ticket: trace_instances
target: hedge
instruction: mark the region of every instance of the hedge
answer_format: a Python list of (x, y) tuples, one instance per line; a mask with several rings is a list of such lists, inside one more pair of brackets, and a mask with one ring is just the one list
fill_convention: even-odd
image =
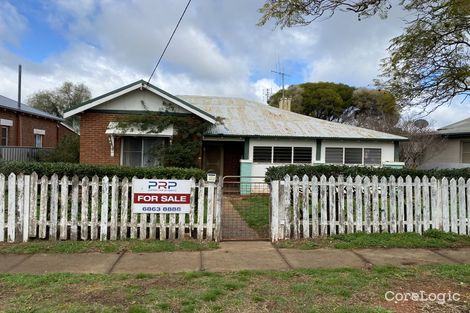
[(29, 174), (35, 172), (40, 176), (50, 176), (54, 174), (71, 176), (76, 175), (81, 178), (87, 176), (90, 178), (95, 175), (102, 177), (106, 176), (111, 177), (115, 175), (121, 178), (127, 177), (129, 179), (135, 176), (139, 178), (180, 179), (188, 179), (192, 177), (199, 179), (206, 177), (206, 172), (200, 169), (192, 168), (156, 167), (134, 167), (106, 165), (95, 165), (71, 163), (54, 163), (32, 162), (8, 161), (0, 161), (0, 172), (7, 176), (11, 173), (20, 174), (18, 173)]
[(327, 177), (331, 176), (336, 177), (340, 176), (347, 177), (349, 176), (354, 177), (358, 175), (372, 177), (370, 176), (387, 177), (393, 176), (398, 177), (404, 177), (408, 176), (415, 177), (422, 177), (424, 176), (440, 178), (446, 177), (450, 179), (462, 177), (466, 179), (470, 179), (470, 168), (458, 169), (444, 169), (422, 170), (417, 170), (406, 168), (401, 169), (381, 168), (350, 166), (320, 165), (288, 165), (276, 167), (274, 166), (268, 168), (266, 174), (266, 181), (278, 180), (283, 179), (286, 174), (292, 176), (296, 175), (300, 177), (307, 175), (308, 177), (315, 176), (319, 177), (323, 175)]

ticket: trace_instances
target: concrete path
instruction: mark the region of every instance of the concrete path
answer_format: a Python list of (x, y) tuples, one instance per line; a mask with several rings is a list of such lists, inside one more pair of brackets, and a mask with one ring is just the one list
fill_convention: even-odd
[(360, 268), (368, 268), (372, 266), (387, 265), (403, 266), (429, 264), (470, 264), (470, 248), (429, 250), (430, 249), (367, 249), (347, 250), (325, 249), (306, 250), (286, 249), (276, 249), (268, 242), (222, 242), (219, 249), (210, 251), (194, 252), (129, 253), (113, 254), (97, 253), (57, 254), (10, 255), (0, 254), (0, 273), (30, 273), (39, 274), (57, 272), (84, 273), (165, 273), (196, 271), (211, 271), (215, 272), (247, 270), (284, 270), (296, 268), (341, 268), (345, 267)]

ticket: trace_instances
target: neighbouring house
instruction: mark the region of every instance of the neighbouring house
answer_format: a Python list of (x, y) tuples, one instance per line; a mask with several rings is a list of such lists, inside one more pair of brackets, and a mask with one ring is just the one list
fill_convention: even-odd
[(158, 165), (158, 160), (148, 153), (149, 148), (157, 144), (170, 144), (174, 131), (171, 126), (159, 133), (140, 131), (138, 127), (125, 130), (117, 126), (117, 121), (124, 116), (133, 113), (143, 113), (147, 110), (168, 113), (168, 103), (172, 104), (172, 114), (187, 114), (206, 121), (214, 125), (204, 134), (199, 163), (202, 168), (220, 175), (264, 176), (267, 167), (275, 165), (327, 163), (372, 166), (397, 165), (399, 150), (399, 142), (407, 138), (390, 134), (314, 118), (251, 101), (235, 98), (192, 96), (175, 96), (143, 81), (138, 81), (85, 102), (65, 112), (64, 117), (79, 115), (81, 132), (80, 149), (80, 163), (88, 163), (139, 166)]
[(468, 118), (441, 128), (437, 130), (437, 134), (441, 135), (444, 139), (440, 148), (429, 152), (426, 156), (425, 161), (420, 168), (426, 169), (435, 168), (466, 168), (470, 167), (470, 118)]
[(0, 160), (19, 160), (26, 161), (35, 160), (39, 150), (44, 149), (54, 148), (63, 136), (75, 133), (70, 127), (65, 124), (63, 119), (55, 116), (43, 111), (31, 107), (23, 103), (19, 105), (17, 101), (11, 99), (0, 95), (0, 126), (1, 130), (0, 147)]

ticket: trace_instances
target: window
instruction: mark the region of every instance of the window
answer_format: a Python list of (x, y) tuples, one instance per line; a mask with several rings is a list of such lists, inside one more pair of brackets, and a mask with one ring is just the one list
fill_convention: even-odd
[(292, 147), (274, 147), (273, 159), (273, 163), (292, 163)]
[(122, 164), (128, 166), (133, 166), (137, 167), (144, 166), (156, 166), (160, 165), (160, 160), (158, 157), (158, 150), (164, 143), (164, 139), (162, 138), (129, 137), (124, 137), (122, 141)]
[(271, 163), (272, 161), (272, 147), (268, 147), (256, 146), (254, 147), (253, 148), (253, 161), (256, 162), (266, 162)]
[(382, 157), (382, 150), (379, 148), (337, 148), (325, 147), (325, 163), (336, 164), (364, 165), (381, 165)]
[(253, 146), (253, 162), (276, 163), (312, 163), (312, 147), (284, 147), (276, 146), (278, 147), (264, 146)]
[(9, 131), (8, 127), (2, 127), (1, 132), (1, 145), (3, 146), (7, 146), (8, 144), (8, 129)]
[(382, 156), (381, 155), (381, 149), (377, 148), (364, 148), (364, 165), (380, 165), (381, 163)]
[(312, 148), (310, 147), (294, 147), (293, 163), (311, 163), (312, 161)]
[(343, 148), (327, 148), (329, 147), (325, 148), (325, 162), (328, 163), (339, 164), (343, 164)]
[(362, 148), (345, 148), (345, 154), (344, 163), (347, 164), (362, 164)]
[(462, 145), (462, 163), (470, 163), (470, 142), (463, 142)]
[(42, 148), (43, 146), (43, 135), (37, 134), (33, 135), (35, 136), (35, 147), (38, 148)]

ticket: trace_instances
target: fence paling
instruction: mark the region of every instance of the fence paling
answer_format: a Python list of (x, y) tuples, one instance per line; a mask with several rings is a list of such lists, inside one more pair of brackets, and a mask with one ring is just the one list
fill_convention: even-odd
[[(371, 180), (367, 177), (346, 178), (348, 179), (321, 176), (310, 179), (304, 176), (301, 182), (297, 176), (291, 177), (287, 176), (281, 181), (273, 181), (271, 205), (272, 205), (272, 240), (307, 238), (323, 235), (333, 235), (337, 233), (352, 233), (360, 231), (371, 232), (414, 232), (421, 233), (432, 228), (465, 235), (470, 235), (470, 180), (466, 181), (462, 178), (449, 180), (445, 178), (438, 180), (434, 177), (412, 178), (408, 176), (404, 179), (400, 177), (379, 178), (375, 176)], [(311, 215), (305, 212), (307, 206), (311, 206)], [(288, 218), (292, 213), (292, 219)]]
[(0, 173), (0, 242), (26, 241), (30, 238), (73, 240), (110, 240), (131, 238), (154, 239), (158, 236), (160, 240), (185, 238), (186, 233), (193, 233), (198, 240), (220, 240), (220, 222), (221, 198), (220, 187), (202, 180), (197, 183), (192, 179), (190, 213), (172, 214), (133, 214), (129, 203), (130, 185), (129, 181), (126, 177), (120, 182), (117, 177), (100, 179), (95, 175), (91, 180), (84, 176), (80, 181), (76, 175), (71, 179), (64, 175), (61, 179), (55, 174), (50, 178), (43, 176), (39, 181), (36, 175), (16, 175), (12, 173), (8, 177), (7, 183), (4, 175)]

